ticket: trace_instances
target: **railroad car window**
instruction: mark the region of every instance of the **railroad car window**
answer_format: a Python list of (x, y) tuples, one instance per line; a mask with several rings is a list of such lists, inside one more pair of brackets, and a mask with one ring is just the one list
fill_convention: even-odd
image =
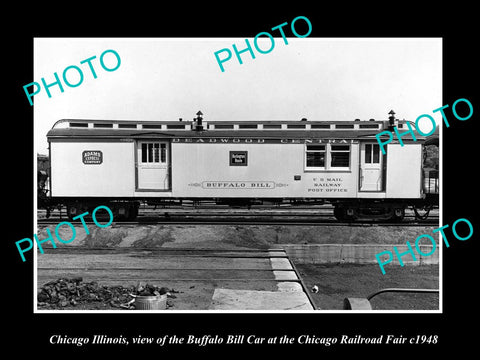
[(281, 129), (282, 127), (282, 125), (280, 124), (264, 124), (263, 127), (263, 129)]
[(306, 148), (306, 167), (317, 168), (321, 167), (325, 167), (325, 149), (326, 149), (325, 145), (307, 145)]
[(365, 163), (379, 163), (380, 159), (380, 149), (378, 144), (365, 144)]
[(69, 127), (73, 127), (88, 128), (88, 123), (77, 123), (71, 122), (70, 124), (69, 122)]
[(371, 163), (372, 161), (372, 145), (370, 144), (365, 144), (365, 163)]
[(330, 129), (330, 125), (326, 124), (312, 124), (311, 127), (311, 129)]
[(239, 124), (239, 129), (257, 129), (257, 124)]
[(117, 126), (121, 129), (134, 129), (136, 128), (136, 124), (120, 124)]
[(166, 144), (154, 143), (142, 143), (142, 150), (141, 155), (143, 163), (166, 163)]
[(333, 167), (349, 167), (350, 151), (350, 146), (348, 145), (331, 145), (331, 162), (330, 166)]
[(94, 128), (113, 128), (113, 124), (103, 123), (94, 123)]
[(160, 159), (162, 163), (165, 163), (166, 161), (166, 144), (159, 144), (161, 145), (160, 148), (161, 152), (160, 153), (161, 159)]
[(215, 127), (215, 129), (232, 129), (234, 128), (233, 124), (225, 124), (219, 125), (221, 124), (216, 124)]
[(380, 151), (379, 144), (374, 144), (373, 147), (373, 163), (379, 163), (380, 155)]
[(353, 129), (354, 127), (354, 125), (352, 124), (339, 124), (335, 125), (335, 128), (338, 129)]
[(147, 162), (147, 155), (148, 153), (147, 148), (147, 144), (145, 143), (142, 144), (142, 149), (141, 153), (142, 159), (141, 161), (144, 163)]
[(159, 162), (159, 144), (153, 144), (153, 150), (154, 158), (154, 162)]
[(378, 129), (378, 124), (361, 124), (360, 123), (359, 128), (364, 129)]
[(185, 125), (167, 125), (167, 129), (185, 129)]
[(143, 129), (160, 129), (163, 127), (160, 125), (144, 124), (142, 126)]
[(286, 128), (291, 129), (305, 129), (305, 125), (303, 124), (290, 124), (286, 126), (288, 127)]

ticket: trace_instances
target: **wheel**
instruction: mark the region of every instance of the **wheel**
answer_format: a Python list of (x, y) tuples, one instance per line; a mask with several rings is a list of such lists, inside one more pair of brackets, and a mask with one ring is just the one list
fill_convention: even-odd
[[(416, 220), (425, 220), (428, 218), (429, 214), (433, 207), (432, 205), (426, 205), (426, 206), (418, 208), (415, 206), (413, 206), (413, 208), (415, 215)], [(419, 213), (419, 209), (423, 211), (425, 212), (422, 214)]]
[(67, 205), (67, 217), (68, 215), (69, 220), (73, 220), (73, 218), (81, 214), (81, 206), (77, 201), (76, 203), (70, 204)]
[(69, 220), (73, 220), (73, 218), (86, 212), (89, 212), (88, 216), (91, 216), (91, 209), (89, 209), (89, 207), (87, 203), (83, 203), (78, 201), (74, 201), (76, 202), (66, 204), (67, 211), (67, 215), (69, 219)]
[(115, 208), (115, 217), (120, 221), (134, 221), (136, 218), (138, 214), (139, 208), (139, 203), (137, 202), (123, 202), (125, 203), (118, 204)]
[(398, 222), (402, 221), (404, 219), (405, 215), (405, 208), (401, 207), (403, 208), (393, 208), (392, 220)]
[(345, 210), (345, 214), (344, 219), (347, 221), (355, 221), (358, 217), (358, 209), (354, 208), (346, 208)]
[(127, 204), (119, 204), (114, 207), (114, 218), (118, 221), (126, 221), (129, 219), (131, 211), (130, 210), (130, 206)]
[(339, 221), (355, 221), (358, 217), (358, 211), (356, 208), (350, 207), (339, 206), (335, 206), (334, 210), (334, 214), (335, 218)]
[(129, 206), (127, 214), (127, 220), (129, 221), (133, 221), (137, 218), (139, 209), (139, 205), (138, 203), (134, 203)]

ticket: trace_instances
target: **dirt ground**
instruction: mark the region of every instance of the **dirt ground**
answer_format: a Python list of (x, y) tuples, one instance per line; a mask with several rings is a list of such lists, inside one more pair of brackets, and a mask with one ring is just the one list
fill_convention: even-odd
[[(123, 310), (119, 307), (111, 306), (107, 303), (113, 298), (115, 305), (119, 305), (127, 300), (118, 301), (118, 291), (113, 291), (115, 287), (129, 288), (141, 282), (160, 288), (167, 288), (172, 294), (167, 303), (169, 310), (209, 310), (216, 289), (271, 291), (278, 291), (277, 285), (280, 281), (274, 271), (272, 260), (273, 256), (276, 269), (284, 269), (281, 275), (293, 275), (293, 268), (287, 271), (285, 262), (289, 262), (284, 251), (230, 250), (197, 250), (167, 249), (103, 248), (68, 247), (60, 249), (49, 249), (43, 254), (38, 254), (37, 265), (37, 279), (39, 288), (63, 278), (69, 279), (81, 278), (81, 283), (90, 285), (80, 287), (80, 294), (73, 288), (64, 288), (61, 281), (53, 296), (48, 291), (48, 296), (41, 295), (39, 301), (39, 309), (68, 310)], [(106, 299), (106, 305), (97, 299)], [(74, 305), (70, 306), (72, 298)]]
[[(274, 282), (269, 283), (261, 282), (253, 283), (249, 281), (242, 282), (214, 281), (193, 281), (189, 282), (169, 281), (163, 281), (161, 282), (155, 282), (175, 291), (167, 298), (167, 311), (181, 311), (186, 310), (201, 311), (208, 310), (215, 288), (234, 289), (244, 289), (246, 290), (254, 288), (258, 290), (275, 291), (277, 288)], [(109, 302), (94, 301), (86, 303), (81, 303), (74, 305), (60, 306), (57, 304), (53, 305), (49, 304), (42, 304), (38, 306), (38, 310), (49, 310), (72, 311), (85, 310), (98, 311), (136, 311), (134, 310), (127, 310), (117, 306), (112, 306)], [(123, 286), (128, 284), (125, 282), (117, 282)]]
[[(268, 226), (246, 225), (137, 225), (127, 226), (113, 225), (107, 228), (98, 228), (93, 225), (89, 225), (90, 234), (86, 234), (81, 224), (76, 224), (77, 236), (70, 244), (59, 244), (58, 249), (50, 249), (49, 253), (56, 259), (62, 248), (78, 247), (82, 248), (114, 248), (138, 250), (140, 257), (144, 248), (181, 249), (266, 249), (283, 244), (404, 244), (408, 240), (412, 241), (419, 235), (431, 232), (432, 227), (334, 226), (296, 226), (282, 225)], [(384, 276), (375, 265), (347, 264), (295, 264), (309, 290), (314, 285), (319, 286), (319, 292), (311, 295), (319, 309), (330, 310), (342, 310), (345, 297), (365, 297), (369, 294), (383, 288), (393, 287), (410, 288), (438, 288), (438, 265), (406, 266), (390, 266)], [(171, 281), (167, 276), (159, 279), (155, 285), (173, 288), (179, 292), (171, 299), (171, 310), (185, 309), (198, 310), (206, 308), (211, 299), (215, 288), (248, 289), (260, 286), (258, 290), (275, 290), (274, 285), (256, 284), (255, 278), (249, 277), (244, 281), (227, 282), (223, 281), (192, 282), (186, 281)], [(439, 301), (437, 294), (382, 294), (372, 300), (372, 308), (380, 310), (437, 310)], [(92, 268), (92, 264), (80, 264), (74, 270), (72, 261), (65, 261), (61, 268), (66, 275), (71, 272), (70, 276), (82, 276), (81, 267)], [(100, 303), (90, 303), (84, 307), (90, 310), (119, 310)], [(62, 238), (68, 239), (72, 236), (69, 227), (62, 227), (59, 232)], [(37, 232), (40, 238), (45, 238), (45, 226), (40, 226)], [(47, 261), (48, 255), (38, 254), (40, 260)], [(81, 310), (83, 306), (77, 306), (66, 310)], [(46, 270), (41, 270), (38, 275), (47, 274)], [(146, 280), (131, 277), (131, 281)], [(128, 285), (119, 279), (118, 285)], [(45, 247), (50, 243), (44, 243)]]
[[(70, 243), (60, 245), (62, 246), (111, 247), (155, 247), (212, 248), (268, 248), (278, 244), (405, 244), (406, 240), (413, 242), (420, 234), (430, 234), (436, 226), (420, 226), (416, 227), (392, 226), (387, 227), (381, 226), (308, 226), (274, 225), (136, 225), (128, 226), (115, 224), (107, 228), (99, 228), (89, 224), (89, 235), (81, 225), (76, 224), (76, 239)], [(62, 238), (69, 239), (73, 236), (69, 227), (65, 226), (59, 229), (59, 233)], [(39, 227), (37, 234), (41, 238), (47, 237), (44, 225)], [(48, 242), (43, 246), (49, 246)]]
[[(439, 289), (439, 273), (437, 265), (408, 266), (394, 266), (389, 268), (385, 275), (380, 272), (377, 265), (342, 264), (338, 265), (324, 264), (297, 264), (296, 267), (309, 290), (316, 284), (319, 289), (318, 293), (311, 293), (313, 299), (319, 309), (328, 310), (342, 310), (344, 298), (351, 297), (365, 298), (370, 294), (385, 288), (418, 288)], [(439, 294), (413, 294), (385, 293), (375, 296), (371, 301), (373, 310), (439, 310)]]
[[(403, 267), (397, 266), (391, 267), (386, 275), (382, 275), (378, 270), (378, 266), (349, 264), (331, 265), (297, 264), (296, 266), (315, 304), (319, 310), (343, 310), (344, 298), (351, 297), (365, 298), (370, 294), (384, 288), (425, 288), (432, 289), (439, 288), (438, 267), (430, 265)], [(277, 290), (274, 282), (236, 281), (207, 281), (203, 282), (195, 281), (163, 281), (157, 283), (170, 289), (174, 289), (173, 298), (168, 299), (168, 310), (203, 310), (207, 309), (216, 287), (230, 289), (253, 289), (272, 291)], [(371, 300), (372, 310), (439, 310), (439, 294), (402, 294), (386, 293), (378, 295)], [(39, 306), (39, 310), (68, 310), (125, 310), (106, 303), (93, 301), (85, 304), (69, 305), (64, 307), (45, 305)], [(316, 284), (319, 289), (318, 293), (313, 293), (309, 290)], [(127, 285), (123, 281), (120, 285)]]

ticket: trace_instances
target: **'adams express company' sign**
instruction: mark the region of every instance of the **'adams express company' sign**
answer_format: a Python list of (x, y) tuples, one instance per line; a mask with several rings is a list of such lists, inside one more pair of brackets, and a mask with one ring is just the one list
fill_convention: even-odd
[(83, 163), (88, 165), (93, 164), (102, 164), (103, 160), (103, 155), (102, 151), (96, 150), (88, 150), (82, 152), (82, 161)]

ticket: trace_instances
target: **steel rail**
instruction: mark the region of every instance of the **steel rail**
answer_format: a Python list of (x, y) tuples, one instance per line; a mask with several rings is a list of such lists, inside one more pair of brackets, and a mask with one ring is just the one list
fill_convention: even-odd
[(371, 294), (367, 296), (367, 300), (369, 300), (369, 301), (374, 297), (380, 294), (388, 292), (403, 293), (439, 293), (439, 289), (421, 289), (401, 288), (385, 288), (387, 289), (382, 289)]
[[(229, 220), (219, 221), (199, 221), (161, 221), (156, 221), (118, 222), (113, 222), (111, 226), (121, 227), (122, 226), (157, 225), (253, 225), (269, 225), (276, 226), (280, 225), (301, 226), (339, 226), (362, 227), (391, 227), (395, 226), (400, 227), (411, 227), (434, 226), (438, 226), (439, 222), (402, 222), (398, 223), (370, 222), (360, 223), (362, 222), (343, 222), (333, 221), (329, 222), (321, 221), (305, 221), (301, 222), (297, 221), (287, 221), (283, 220), (279, 221), (233, 221)], [(58, 221), (38, 221), (38, 225), (58, 225)], [(94, 225), (94, 222), (84, 222), (88, 225)], [(77, 224), (75, 221), (74, 225)]]

